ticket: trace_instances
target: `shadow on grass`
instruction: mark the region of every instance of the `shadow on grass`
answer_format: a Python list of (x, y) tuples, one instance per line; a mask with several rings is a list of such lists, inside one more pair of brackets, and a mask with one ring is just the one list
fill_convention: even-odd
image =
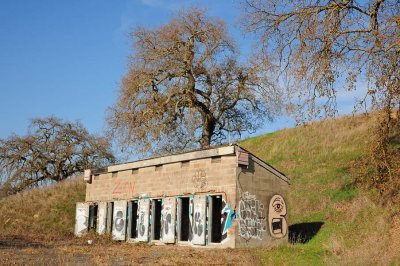
[(302, 243), (303, 244), (308, 242), (309, 241), (317, 234), (324, 223), (322, 222), (311, 222), (307, 223), (302, 223), (294, 224), (289, 226), (289, 242), (292, 244), (298, 243)]

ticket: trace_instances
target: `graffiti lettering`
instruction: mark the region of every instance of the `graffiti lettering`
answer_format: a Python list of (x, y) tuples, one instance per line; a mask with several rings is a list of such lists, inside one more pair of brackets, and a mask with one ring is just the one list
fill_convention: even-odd
[(208, 183), (206, 172), (207, 171), (203, 170), (204, 169), (196, 171), (192, 177), (193, 186), (198, 189), (204, 190), (207, 187)]
[(232, 225), (233, 222), (236, 217), (236, 212), (230, 208), (229, 204), (226, 204), (224, 200), (222, 204), (221, 219), (221, 232), (222, 238), (221, 236), (221, 241), (226, 239), (228, 235), (228, 230)]
[(239, 203), (239, 236), (240, 236), (246, 239), (250, 239), (253, 238), (262, 240), (263, 234), (266, 228), (264, 221), (266, 217), (263, 217), (264, 209), (264, 205), (260, 201), (256, 199), (255, 195), (251, 195), (249, 192), (245, 192), (242, 197)]
[(114, 184), (114, 185), (113, 189), (111, 193), (112, 195), (123, 194), (133, 194), (134, 190), (134, 185), (133, 181), (123, 180), (117, 180)]
[(236, 217), (236, 213), (228, 206), (230, 205), (225, 205), (221, 212), (222, 216), (221, 217), (222, 223), (221, 221), (222, 227), (222, 235), (226, 234), (228, 230), (231, 226), (233, 222), (233, 221)]

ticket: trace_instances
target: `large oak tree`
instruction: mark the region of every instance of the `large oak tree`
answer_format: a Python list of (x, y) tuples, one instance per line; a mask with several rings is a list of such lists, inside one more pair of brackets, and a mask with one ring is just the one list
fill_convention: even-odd
[(273, 86), (260, 77), (261, 66), (256, 64), (242, 63), (238, 60), (239, 54), (233, 40), (229, 37), (224, 22), (218, 19), (207, 16), (203, 10), (191, 9), (178, 13), (170, 22), (156, 29), (138, 28), (132, 34), (134, 42), (134, 53), (131, 58), (129, 70), (122, 80), (118, 101), (109, 111), (109, 123), (113, 136), (119, 139), (121, 147), (134, 147), (136, 151), (158, 153), (169, 152), (196, 147), (206, 147), (226, 141), (228, 134), (233, 138), (238, 138), (244, 132), (252, 132), (266, 119), (271, 118), (279, 105), (279, 97)]
[(3, 194), (13, 194), (28, 188), (35, 187), (49, 183), (61, 181), (77, 174), (82, 173), (85, 169), (107, 165), (115, 161), (115, 159), (111, 151), (111, 145), (105, 138), (93, 136), (78, 122), (72, 123), (53, 117), (34, 119), (31, 122), (28, 134), (24, 136), (13, 135), (6, 139), (0, 139), (0, 191)]

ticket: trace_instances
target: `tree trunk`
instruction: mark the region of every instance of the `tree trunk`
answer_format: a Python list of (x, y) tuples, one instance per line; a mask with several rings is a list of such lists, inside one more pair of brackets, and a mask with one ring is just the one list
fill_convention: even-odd
[(204, 119), (202, 130), (202, 136), (200, 140), (200, 144), (202, 149), (210, 147), (212, 135), (213, 135), (215, 128), (216, 122), (214, 118), (215, 117), (208, 117)]

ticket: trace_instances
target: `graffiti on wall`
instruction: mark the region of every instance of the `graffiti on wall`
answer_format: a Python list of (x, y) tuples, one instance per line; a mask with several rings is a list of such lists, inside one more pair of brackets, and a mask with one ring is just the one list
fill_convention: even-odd
[(150, 203), (149, 199), (141, 199), (140, 201), (139, 199), (138, 218), (138, 240), (141, 241), (147, 241), (148, 239), (148, 233), (149, 215)]
[(222, 241), (226, 239), (228, 235), (228, 229), (232, 226), (233, 222), (236, 217), (236, 212), (229, 207), (231, 206), (224, 201), (222, 202), (221, 221), (221, 236), (222, 234), (221, 241)]
[(200, 169), (193, 174), (192, 179), (193, 186), (197, 189), (203, 190), (207, 188), (208, 182), (206, 172), (204, 169)]
[(236, 215), (235, 211), (231, 209), (229, 205), (224, 202), (223, 203), (223, 208), (221, 212), (222, 216), (221, 220), (222, 228), (222, 235), (226, 234), (228, 230), (232, 225), (233, 221), (236, 217)]
[(113, 185), (113, 188), (111, 193), (112, 195), (129, 194), (133, 194), (134, 192), (134, 182), (129, 180), (123, 180), (119, 179), (121, 180), (116, 180)]
[(161, 227), (162, 235), (162, 241), (166, 243), (173, 243), (175, 240), (175, 213), (176, 207), (175, 202), (176, 204), (175, 198), (163, 198), (162, 215)]
[(256, 199), (255, 195), (252, 195), (248, 192), (244, 192), (241, 199), (239, 203), (239, 211), (238, 209), (239, 217), (239, 222), (238, 220), (239, 228), (239, 236), (240, 236), (248, 240), (252, 238), (261, 240), (263, 237), (263, 233), (266, 229), (265, 222), (264, 223), (265, 217), (263, 216), (264, 210), (264, 205), (260, 201)]
[(203, 233), (204, 227), (203, 229), (202, 211), (202, 206), (201, 204), (197, 204), (194, 211), (194, 234), (195, 234), (200, 237)]
[(80, 236), (87, 232), (88, 226), (88, 220), (89, 214), (88, 216), (89, 205), (85, 203), (77, 203), (76, 210), (76, 221), (75, 234), (78, 236)]
[(280, 195), (274, 195), (270, 200), (268, 216), (269, 226), (270, 235), (276, 238), (281, 238), (285, 236), (286, 236), (288, 229), (286, 218), (287, 210), (286, 204), (283, 197)]
[(203, 245), (205, 244), (205, 240), (206, 212), (206, 200), (207, 200), (205, 195), (196, 195), (193, 199), (193, 203), (192, 236), (192, 241), (191, 239), (192, 244), (199, 245)]
[(125, 201), (116, 201), (115, 203), (114, 201), (113, 220), (113, 226), (112, 233), (113, 239), (118, 240), (125, 240), (126, 224), (126, 216), (127, 202)]

